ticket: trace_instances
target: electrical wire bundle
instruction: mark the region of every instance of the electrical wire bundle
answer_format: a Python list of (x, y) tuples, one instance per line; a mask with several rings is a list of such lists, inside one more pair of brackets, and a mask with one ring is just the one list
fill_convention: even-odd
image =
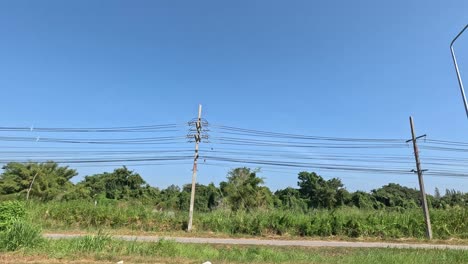
[[(201, 165), (229, 167), (236, 166), (253, 166), (277, 170), (320, 170), (341, 172), (401, 175), (410, 175), (414, 166), (413, 148), (402, 138), (365, 138), (316, 136), (256, 130), (223, 125), (211, 124), (202, 118), (201, 140), (199, 154)], [(193, 163), (194, 149), (190, 143), (194, 141), (194, 120), (184, 124), (156, 124), (140, 126), (106, 127), (93, 128), (85, 127), (66, 128), (62, 127), (0, 127), (0, 163), (17, 162), (45, 162), (50, 160), (64, 164), (77, 164), (83, 166), (97, 166), (122, 164), (147, 166), (154, 165), (187, 164)], [(419, 142), (423, 167), (427, 170), (424, 175), (446, 177), (468, 177), (466, 169), (468, 162), (468, 143), (434, 139), (427, 139)], [(447, 156), (446, 152), (456, 154)]]

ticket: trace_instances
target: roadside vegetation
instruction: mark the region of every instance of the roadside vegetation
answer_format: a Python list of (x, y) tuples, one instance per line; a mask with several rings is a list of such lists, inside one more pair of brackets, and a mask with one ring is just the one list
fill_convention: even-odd
[[(392, 183), (368, 192), (359, 191), (349, 192), (338, 178), (326, 179), (312, 172), (299, 172), (297, 188), (290, 187), (272, 192), (258, 175), (259, 171), (246, 168), (237, 168), (230, 171), (225, 180), (218, 185), (197, 185), (194, 222), (195, 232), (201, 232), (231, 235), (362, 238), (387, 239), (403, 238), (424, 239), (425, 227), (420, 206), (420, 196), (417, 190)], [(77, 175), (76, 171), (53, 162), (41, 163), (10, 163), (4, 166), (0, 179), (0, 199), (26, 202), (24, 215), (45, 230), (125, 230), (147, 232), (174, 232), (186, 230), (191, 185), (185, 185), (181, 188), (173, 185), (163, 189), (149, 186), (139, 174), (124, 167), (110, 172), (87, 176), (80, 182), (74, 184), (69, 180)], [(428, 195), (433, 232), (436, 239), (468, 239), (468, 194), (448, 189), (443, 196), (437, 189), (434, 196)], [(25, 201), (28, 193), (29, 201)]]
[[(267, 236), (338, 237), (371, 237), (383, 239), (404, 238), (418, 238), (423, 239), (425, 235), (425, 226), (421, 210), (413, 209), (403, 211), (395, 210), (366, 210), (346, 207), (333, 210), (316, 210), (306, 213), (281, 210), (271, 210), (247, 212), (243, 211), (225, 211), (219, 210), (206, 213), (196, 213), (194, 219), (195, 232), (212, 232), (230, 235)], [(96, 230), (101, 229), (167, 233), (185, 230), (188, 217), (187, 212), (172, 211), (168, 212), (155, 210), (150, 206), (133, 203), (124, 203), (120, 202), (96, 205), (89, 202), (72, 201), (74, 202), (34, 203), (28, 205), (29, 216), (45, 229), (53, 231), (68, 230)], [(466, 221), (468, 217), (468, 210), (464, 208), (453, 208), (449, 209), (435, 209), (431, 211), (431, 216), (434, 238), (441, 239), (457, 238), (462, 239), (468, 238), (468, 229)]]
[(0, 260), (4, 263), (54, 263), (72, 261), (78, 261), (78, 263), (115, 263), (122, 260), (132, 263), (162, 262), (167, 263), (201, 263), (208, 260), (214, 263), (358, 263), (362, 264), (371, 263), (465, 263), (468, 256), (468, 251), (464, 250), (394, 249), (346, 248), (317, 248), (248, 246), (189, 244), (182, 244), (167, 240), (160, 240), (156, 242), (144, 242), (116, 240), (101, 231), (94, 235), (88, 235), (76, 238), (55, 240), (42, 238), (40, 229), (27, 219), (25, 202), (9, 201), (0, 204), (0, 238)]
[(33, 248), (42, 244), (44, 240), (42, 237), (41, 230), (38, 226), (33, 225), (27, 218), (24, 203), (13, 201), (0, 203), (0, 250), (7, 251), (14, 251), (23, 248)]
[(161, 240), (157, 242), (129, 242), (114, 240), (107, 236), (101, 235), (99, 236), (89, 236), (67, 240), (50, 240), (38, 247), (31, 249), (27, 248), (17, 252), (5, 259), (11, 259), (18, 263), (21, 258), (30, 257), (42, 259), (42, 263), (57, 259), (63, 262), (67, 260), (78, 260), (82, 259), (106, 263), (115, 263), (122, 260), (126, 263), (201, 263), (208, 261), (215, 263), (353, 263), (365, 264), (390, 263), (465, 263), (468, 258), (468, 252), (463, 250), (391, 249), (361, 249), (339, 248), (305, 248), (293, 247), (283, 248), (275, 247), (241, 246), (204, 245), (196, 244), (182, 244), (167, 240)]

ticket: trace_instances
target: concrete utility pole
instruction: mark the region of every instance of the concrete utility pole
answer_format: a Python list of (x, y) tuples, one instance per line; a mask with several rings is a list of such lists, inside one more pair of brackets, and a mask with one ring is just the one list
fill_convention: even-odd
[(413, 119), (410, 115), (410, 122), (412, 137), (412, 139), (407, 141), (407, 142), (412, 141), (413, 145), (414, 152), (416, 164), (416, 171), (418, 175), (419, 184), (421, 195), (423, 211), (426, 225), (426, 235), (428, 239), (432, 239), (432, 232), (429, 212), (427, 202), (423, 179), (423, 171), (421, 168), (417, 143), (417, 139), (422, 138), (420, 137), (424, 137), (427, 135), (423, 135), (418, 137), (415, 136), (415, 131), (413, 121)]
[(198, 118), (196, 124), (196, 134), (194, 135), (195, 139), (195, 153), (193, 167), (192, 179), (191, 194), (190, 204), (189, 215), (189, 220), (188, 224), (187, 231), (191, 231), (192, 229), (193, 215), (194, 206), (195, 192), (196, 183), (197, 169), (197, 162), (199, 155), (199, 144), (201, 140), (202, 123), (201, 120), (202, 105), (200, 103), (198, 110)]
[(464, 89), (463, 84), (459, 70), (455, 54), (453, 46), (455, 42), (464, 31), (468, 28), (468, 24), (467, 24), (452, 41), (450, 45), (450, 46), (452, 57), (454, 64), (461, 93), (464, 104), (467, 117), (468, 117), (468, 105)]

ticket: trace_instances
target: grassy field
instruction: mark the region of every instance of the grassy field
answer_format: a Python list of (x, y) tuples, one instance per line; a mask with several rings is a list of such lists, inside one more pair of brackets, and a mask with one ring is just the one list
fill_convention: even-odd
[[(416, 209), (399, 211), (379, 210), (362, 210), (354, 208), (343, 208), (334, 210), (316, 210), (309, 213), (303, 213), (275, 210), (268, 211), (242, 212), (216, 211), (208, 213), (195, 213), (194, 218), (195, 232), (221, 234), (232, 236), (240, 235), (253, 236), (314, 237), (370, 238), (377, 239), (395, 239), (404, 238), (423, 239), (425, 232), (424, 222), (421, 210)], [(188, 216), (187, 212), (161, 212), (140, 204), (114, 203), (95, 205), (90, 203), (73, 201), (75, 202), (45, 203), (32, 203), (27, 205), (28, 216), (47, 231), (100, 230), (125, 230), (137, 232), (143, 232), (176, 233), (185, 230)], [(443, 210), (431, 210), (431, 217), (434, 239), (454, 239), (463, 240), (468, 238), (468, 208), (451, 208)]]
[[(40, 226), (51, 227), (47, 225), (60, 224), (59, 228), (105, 227), (115, 230), (131, 227), (138, 230), (151, 227), (152, 223), (157, 228), (173, 232), (183, 228), (184, 217), (175, 213), (154, 212), (145, 207), (105, 205), (94, 207), (82, 203), (40, 204), (31, 203), (25, 207), (24, 203), (13, 202), (2, 204), (0, 218), (0, 263), (115, 263), (123, 259), (127, 263), (202, 263), (208, 260), (214, 263), (396, 263), (468, 263), (468, 250), (403, 249), (378, 248), (312, 248), (260, 246), (181, 244), (168, 240), (161, 240), (157, 242), (141, 242), (112, 239), (106, 232), (100, 232), (93, 236), (89, 235), (71, 239), (55, 240), (43, 239)], [(278, 230), (283, 227), (287, 230), (293, 230), (304, 223), (309, 223), (314, 228), (326, 228), (329, 224), (331, 232), (337, 231), (340, 223), (345, 223), (342, 228), (349, 228), (380, 221), (391, 227), (389, 218), (394, 221), (394, 230), (402, 230), (402, 224), (408, 216), (397, 212), (348, 210), (337, 211), (319, 211), (304, 215), (295, 215), (290, 212), (271, 212), (239, 213), (217, 212), (200, 215), (196, 223), (208, 230), (213, 230), (220, 233), (251, 234), (264, 234), (263, 228)], [(450, 232), (455, 232), (460, 226), (456, 225), (465, 212), (466, 211), (445, 211), (444, 217), (451, 217), (445, 225)], [(221, 223), (230, 224), (237, 228), (244, 227), (233, 232), (231, 227), (221, 227)], [(351, 227), (347, 225), (349, 219), (355, 221)], [(283, 224), (279, 219), (290, 219)], [(376, 220), (380, 216), (385, 220)], [(273, 226), (281, 223), (281, 226)]]
[(189, 244), (181, 244), (166, 240), (152, 243), (144, 242), (130, 242), (114, 240), (104, 234), (96, 236), (89, 236), (67, 240), (45, 240), (32, 247), (21, 249), (12, 253), (0, 253), (0, 262), (5, 263), (115, 263), (123, 259), (126, 263), (202, 263), (208, 260), (214, 263), (357, 263), (362, 264), (373, 263), (466, 263), (468, 259), (468, 251), (460, 250), (435, 250), (413, 249), (360, 249), (338, 248), (307, 248), (291, 247), (287, 248), (248, 246), (232, 246)]

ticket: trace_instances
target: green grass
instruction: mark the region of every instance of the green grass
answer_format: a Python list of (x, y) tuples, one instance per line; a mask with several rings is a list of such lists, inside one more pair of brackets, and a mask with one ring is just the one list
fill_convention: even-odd
[(201, 263), (208, 260), (214, 263), (357, 263), (361, 264), (372, 263), (425, 263), (465, 263), (468, 259), (468, 251), (460, 250), (393, 249), (376, 249), (324, 248), (276, 247), (242, 246), (229, 246), (194, 244), (182, 244), (162, 239), (158, 242), (134, 242), (114, 240), (103, 234), (94, 237), (90, 236), (66, 240), (49, 240), (38, 247), (24, 249), (17, 254), (25, 256), (44, 256), (48, 259), (58, 259), (67, 260), (84, 258), (88, 259), (115, 262), (125, 259), (127, 263), (143, 262), (190, 263)]
[[(308, 213), (274, 210), (267, 211), (245, 212), (214, 211), (209, 213), (194, 213), (194, 227), (197, 232), (214, 232), (218, 234), (237, 235), (268, 236), (272, 235), (314, 237), (369, 237), (383, 239), (408, 238), (424, 239), (425, 233), (425, 226), (421, 210), (415, 209), (399, 211), (381, 210), (362, 210), (354, 208), (342, 208), (334, 210), (315, 210)], [(96, 205), (86, 202), (74, 201), (70, 202), (30, 203), (27, 208), (31, 219), (45, 230), (96, 230), (100, 229), (113, 230), (121, 229), (146, 232), (175, 232), (184, 230), (186, 227), (188, 212), (164, 212), (154, 211), (150, 206), (146, 206), (136, 203), (113, 203)], [(468, 239), (468, 208), (458, 208), (439, 210), (430, 210), (434, 239)]]
[(38, 227), (31, 224), (22, 220), (14, 220), (8, 228), (4, 231), (0, 233), (0, 250), (13, 251), (22, 248), (32, 248), (38, 246), (44, 242), (44, 240), (42, 237), (41, 231)]
[(0, 202), (0, 231), (3, 231), (7, 229), (13, 220), (20, 220), (25, 218), (26, 214), (24, 203), (17, 201), (7, 201), (5, 202)]
[(0, 250), (13, 251), (22, 248), (27, 247), (31, 248), (36, 246), (43, 242), (41, 231), (39, 227), (30, 223), (26, 218), (25, 204), (17, 201), (9, 201), (0, 203)]
[[(153, 212), (144, 207), (130, 206), (112, 206), (92, 207), (77, 203), (78, 207), (68, 202), (68, 209), (61, 204), (29, 204), (28, 209), (31, 222), (24, 218), (23, 204), (9, 204), (6, 208), (15, 208), (15, 210), (2, 210), (5, 224), (0, 232), (0, 263), (52, 263), (82, 260), (81, 263), (115, 263), (121, 259), (128, 263), (200, 263), (209, 260), (215, 263), (385, 263), (466, 263), (468, 259), (468, 250), (405, 249), (335, 248), (311, 248), (291, 247), (182, 244), (167, 240), (160, 240), (156, 242), (142, 242), (117, 240), (106, 234), (101, 232), (94, 236), (89, 235), (73, 239), (49, 240), (41, 238), (41, 230), (34, 223), (48, 223), (50, 215), (56, 215), (56, 222), (63, 221), (56, 212), (67, 212), (71, 214), (62, 216), (67, 220), (77, 216), (85, 219), (83, 212), (89, 213), (88, 219), (78, 222), (78, 226), (91, 223), (97, 226), (103, 225), (118, 228), (129, 224), (123, 219), (138, 213), (138, 220), (132, 223), (139, 228), (150, 223), (156, 224), (154, 219), (167, 220), (162, 225), (173, 227), (171, 223), (181, 223), (177, 214)], [(399, 217), (393, 212), (377, 212), (383, 215), (356, 210), (344, 210), (336, 212), (320, 211), (305, 215), (294, 215), (290, 212), (257, 212), (249, 214), (241, 213), (216, 212), (199, 216), (200, 226), (221, 232), (262, 234), (263, 230), (285, 232), (300, 227), (302, 223), (310, 224), (305, 228), (311, 232), (357, 232), (354, 230), (366, 230), (361, 225), (375, 221), (387, 221), (391, 219), (400, 225), (407, 216)], [(46, 210), (45, 219), (33, 214), (50, 205)], [(121, 219), (118, 225), (112, 225), (115, 219)], [(390, 222), (384, 222), (383, 227)], [(325, 230), (314, 229), (319, 227)], [(450, 216), (455, 218), (453, 212)], [(226, 227), (222, 224), (232, 225)], [(52, 206), (58, 206), (59, 210)]]

